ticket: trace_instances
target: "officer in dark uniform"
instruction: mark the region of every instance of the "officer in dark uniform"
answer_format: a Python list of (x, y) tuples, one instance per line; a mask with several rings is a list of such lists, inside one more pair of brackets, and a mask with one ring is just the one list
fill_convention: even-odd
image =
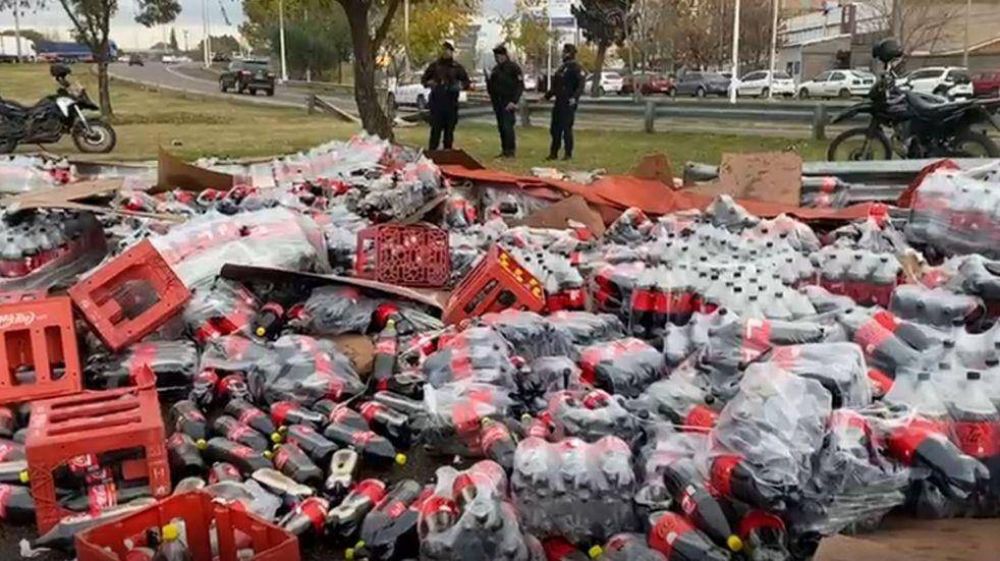
[(470, 80), (464, 67), (454, 60), (454, 45), (449, 41), (444, 41), (440, 58), (430, 64), (423, 74), (421, 82), (427, 88), (431, 90), (429, 103), (431, 128), (429, 143), (429, 150), (437, 150), (441, 143), (441, 137), (443, 132), (444, 150), (453, 148), (454, 131), (458, 118), (459, 92), (470, 88)]
[(493, 107), (497, 122), (498, 131), (500, 136), (502, 151), (500, 157), (513, 158), (516, 152), (515, 123), (516, 108), (524, 89), (522, 69), (510, 59), (505, 45), (498, 45), (493, 50), (496, 63), (487, 80), (487, 88)]
[(577, 51), (576, 47), (572, 44), (566, 43), (562, 51), (562, 64), (551, 78), (549, 88), (545, 95), (545, 100), (555, 98), (550, 125), (551, 142), (548, 160), (557, 159), (560, 146), (565, 145), (564, 160), (572, 159), (574, 145), (573, 128), (577, 106), (584, 89), (584, 74), (582, 66), (575, 60)]

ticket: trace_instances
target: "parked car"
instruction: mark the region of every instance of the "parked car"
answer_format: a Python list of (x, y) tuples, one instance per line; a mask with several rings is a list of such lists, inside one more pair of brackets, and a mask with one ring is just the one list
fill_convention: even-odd
[(639, 92), (643, 95), (662, 94), (667, 94), (673, 85), (673, 81), (665, 75), (653, 72), (639, 72), (624, 77), (622, 87), (620, 94), (633, 94), (637, 83)]
[(129, 55), (128, 62), (127, 61), (128, 66), (144, 66), (143, 58), (136, 54)]
[[(420, 82), (421, 74), (411, 73), (413, 74), (404, 75), (390, 87), (391, 96), (390, 101), (396, 106), (415, 106), (420, 110), (424, 110), (429, 102), (431, 90), (423, 86)], [(459, 94), (459, 102), (463, 103), (467, 101), (467, 92), (462, 90)]]
[(909, 73), (896, 83), (900, 86), (915, 92), (936, 95), (950, 98), (971, 97), (974, 92), (972, 81), (966, 69), (962, 67), (929, 67), (915, 70)]
[(713, 72), (690, 71), (685, 73), (677, 80), (669, 91), (669, 95), (673, 96), (680, 95), (690, 95), (701, 98), (710, 95), (715, 95), (726, 96), (729, 90), (730, 80), (721, 73)]
[[(598, 90), (599, 95), (610, 94), (619, 94), (623, 86), (623, 80), (621, 76), (618, 72), (610, 71), (602, 71), (599, 79)], [(593, 74), (586, 79), (584, 93), (589, 93), (592, 89), (594, 78)]]
[(771, 77), (771, 71), (755, 71), (745, 75), (737, 82), (737, 96), (748, 96), (767, 97), (769, 93), (789, 97), (795, 95), (796, 91), (794, 81), (787, 73), (780, 71), (774, 72), (773, 81)]
[(979, 97), (1000, 97), (1000, 71), (989, 71), (976, 74), (972, 78), (974, 96)]
[(524, 87), (525, 91), (536, 91), (538, 88), (539, 81), (537, 76), (529, 73), (525, 73), (523, 77), (524, 81)]
[(471, 84), (471, 90), (477, 92), (487, 92), (487, 78), (484, 72), (475, 72), (470, 76)]
[(231, 62), (232, 59), (230, 55), (223, 53), (214, 53), (211, 60), (216, 63), (226, 63)]
[(798, 98), (805, 99), (812, 97), (825, 98), (831, 98), (835, 97), (846, 98), (853, 96), (867, 96), (875, 82), (875, 76), (868, 72), (844, 69), (825, 71), (811, 80), (801, 83), (798, 87)]
[(275, 89), (275, 73), (270, 70), (267, 60), (246, 60), (232, 61), (226, 70), (219, 77), (220, 90), (224, 93), (231, 89), (235, 90), (240, 94), (247, 92), (255, 96), (258, 90), (264, 90), (268, 96), (273, 96)]

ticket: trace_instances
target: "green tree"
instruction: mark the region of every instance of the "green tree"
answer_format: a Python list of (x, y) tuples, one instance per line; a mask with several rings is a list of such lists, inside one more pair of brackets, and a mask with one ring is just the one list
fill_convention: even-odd
[(394, 60), (409, 55), (411, 67), (418, 68), (427, 64), (436, 58), (440, 51), (442, 42), (447, 39), (454, 39), (467, 33), (473, 17), (479, 7), (479, 0), (439, 0), (414, 4), (410, 11), (410, 31), (408, 45), (406, 40), (403, 17), (397, 17), (387, 35), (383, 48)]
[[(632, 13), (633, 0), (581, 0), (578, 5), (574, 5), (571, 9), (586, 40), (597, 47), (597, 55), (594, 64), (594, 74), (599, 76), (603, 68), (607, 51), (612, 45), (623, 46), (629, 33), (635, 25), (636, 15)], [(598, 96), (601, 80), (594, 79), (591, 86), (591, 95)]]
[[(220, 53), (230, 55), (241, 52), (239, 41), (234, 37), (230, 35), (222, 35), (220, 36), (210, 36), (210, 45), (213, 53)], [(203, 56), (204, 50), (204, 38), (197, 43), (194, 49), (189, 54), (192, 58), (197, 59)]]
[[(327, 0), (288, 0), (283, 3), (286, 41), (286, 59), (292, 76), (303, 76), (307, 68), (313, 76), (326, 76), (330, 69), (336, 69), (338, 81), (342, 78), (340, 71), (341, 63), (349, 60), (351, 49), (350, 32), (343, 9)], [(255, 52), (269, 53), (274, 60), (280, 60), (280, 47), (278, 23), (279, 19), (277, 0), (242, 0), (246, 18), (240, 29), (241, 34), (245, 37)]]
[(501, 21), (501, 28), (504, 41), (516, 49), (526, 64), (537, 71), (545, 67), (550, 46), (554, 46), (558, 38), (558, 33), (554, 31), (550, 32), (547, 25), (545, 6), (536, 0), (518, 0), (512, 15)]
[[(119, 8), (117, 0), (58, 0), (73, 24), (74, 33), (78, 40), (90, 48), (94, 55), (98, 70), (99, 102), (102, 114), (107, 118), (112, 115), (108, 69), (110, 50), (110, 25)], [(172, 22), (181, 11), (181, 7), (177, 0), (135, 0), (135, 6), (138, 12), (134, 20), (147, 27)]]
[(172, 52), (178, 52), (179, 48), (175, 30), (172, 26), (170, 31), (169, 42), (169, 47)]

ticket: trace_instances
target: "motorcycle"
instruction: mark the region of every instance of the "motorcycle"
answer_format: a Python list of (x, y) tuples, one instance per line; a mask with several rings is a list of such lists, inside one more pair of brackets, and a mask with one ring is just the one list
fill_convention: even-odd
[(870, 115), (869, 126), (849, 129), (834, 138), (828, 149), (828, 161), (891, 160), (894, 155), (906, 159), (942, 157), (1000, 157), (1000, 149), (986, 133), (975, 131), (973, 127), (985, 121), (1000, 129), (991, 114), (1000, 104), (1000, 99), (961, 100), (951, 101), (938, 96), (909, 91), (905, 85), (897, 84), (898, 77), (896, 71), (902, 60), (901, 53), (892, 53), (893, 58), (879, 58), (886, 66), (886, 70), (871, 89), (867, 100), (854, 105), (835, 117), (830, 123), (836, 124), (860, 115)]
[(116, 146), (116, 133), (109, 124), (98, 118), (86, 118), (84, 110), (94, 111), (100, 109), (88, 96), (84, 88), (71, 86), (67, 80), (72, 70), (62, 64), (53, 64), (49, 69), (59, 86), (55, 94), (47, 96), (29, 108), (11, 100), (0, 99), (0, 154), (12, 153), (19, 144), (46, 144), (58, 142), (64, 135), (69, 134), (80, 151), (86, 153), (108, 153)]

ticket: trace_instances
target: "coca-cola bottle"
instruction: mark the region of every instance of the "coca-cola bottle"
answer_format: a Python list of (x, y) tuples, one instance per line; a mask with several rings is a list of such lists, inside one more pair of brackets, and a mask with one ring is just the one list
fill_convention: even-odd
[(316, 402), (313, 406), (315, 410), (323, 415), (325, 424), (339, 424), (348, 426), (362, 430), (369, 430), (370, 427), (368, 422), (362, 414), (352, 409), (346, 404), (339, 404), (329, 400), (321, 400)]
[(721, 496), (733, 499), (767, 510), (785, 510), (785, 498), (782, 490), (758, 481), (753, 472), (753, 468), (740, 455), (719, 455), (711, 459), (709, 474), (709, 482), (713, 490)]
[(200, 450), (208, 445), (204, 440), (200, 441), (201, 446), (188, 435), (182, 432), (175, 432), (167, 441), (168, 460), (171, 468), (171, 475), (177, 479), (196, 476), (200, 476), (205, 471), (205, 465)]
[(374, 401), (382, 404), (392, 409), (403, 413), (410, 417), (423, 414), (426, 410), (424, 403), (421, 401), (413, 399), (392, 392), (385, 391), (378, 392), (373, 396)]
[(289, 425), (285, 437), (285, 442), (294, 444), (303, 450), (307, 455), (317, 463), (324, 464), (328, 461), (332, 454), (338, 450), (338, 446), (319, 433), (311, 425)]
[(241, 444), (262, 453), (266, 451), (270, 448), (270, 442), (258, 432), (234, 418), (227, 415), (219, 415), (212, 423), (213, 430), (218, 434), (230, 440)]
[(277, 434), (277, 428), (270, 418), (261, 410), (248, 402), (243, 400), (231, 400), (226, 405), (224, 409), (225, 413), (237, 419), (241, 422), (253, 428), (262, 434), (273, 440), (273, 435)]
[(280, 446), (274, 454), (274, 466), (281, 472), (297, 482), (318, 488), (323, 482), (323, 472), (296, 444), (287, 442)]
[(284, 308), (278, 303), (272, 301), (263, 305), (253, 319), (252, 324), (252, 331), (255, 336), (272, 340), (277, 338), (284, 326), (285, 312)]
[(208, 438), (207, 421), (204, 415), (197, 405), (193, 401), (187, 400), (182, 400), (175, 403), (171, 408), (169, 412), (169, 423), (175, 432), (182, 432), (188, 435), (197, 442), (199, 440), (205, 440)]
[(747, 555), (751, 561), (783, 561), (791, 558), (787, 547), (788, 537), (786, 528), (782, 519), (777, 515), (759, 510), (751, 510), (744, 515), (739, 524), (739, 533), (747, 549)]
[(259, 452), (240, 444), (221, 437), (214, 437), (208, 440), (204, 453), (205, 457), (210, 461), (217, 462), (228, 462), (235, 466), (245, 475), (251, 474), (258, 469), (271, 467), (271, 462)]
[(383, 481), (376, 479), (366, 479), (359, 482), (341, 502), (337, 507), (330, 509), (327, 518), (327, 522), (332, 532), (339, 538), (344, 540), (351, 539), (356, 533), (365, 517), (375, 506), (381, 502), (386, 495), (386, 485)]
[(376, 338), (372, 375), (376, 385), (376, 390), (381, 391), (388, 389), (389, 381), (392, 377), (395, 369), (398, 351), (398, 337), (395, 319), (387, 319), (385, 326)]
[(650, 547), (664, 554), (668, 561), (729, 561), (730, 557), (726, 551), (717, 547), (688, 520), (682, 515), (671, 512), (664, 512), (653, 515), (650, 521), (652, 527), (649, 533), (648, 540)]
[(359, 465), (359, 455), (355, 450), (349, 449), (344, 449), (335, 451), (331, 456), (327, 478), (324, 483), (324, 490), (327, 495), (333, 499), (338, 499), (342, 497), (353, 484), (354, 475)]
[(358, 409), (371, 428), (389, 438), (396, 445), (403, 448), (408, 448), (411, 443), (411, 433), (409, 425), (409, 419), (406, 414), (397, 411), (377, 401), (370, 401), (359, 404)]
[(355, 449), (367, 461), (378, 463), (394, 462), (400, 465), (406, 464), (407, 456), (402, 453), (398, 453), (391, 443), (385, 438), (369, 430), (363, 430), (350, 426), (337, 423), (331, 423), (324, 430), (324, 436), (334, 442), (342, 446), (349, 446)]
[(480, 443), (483, 454), (488, 458), (495, 461), (509, 471), (513, 466), (514, 456), (517, 445), (510, 431), (504, 423), (488, 418), (483, 418), (480, 434)]
[(359, 535), (360, 540), (345, 552), (345, 559), (364, 558), (382, 560), (396, 559), (396, 551), (402, 553), (417, 551), (419, 546), (417, 540), (417, 523), (419, 514), (417, 509), (412, 508), (421, 496), (423, 489), (421, 485), (412, 479), (405, 479), (396, 483), (385, 496), (363, 520)]
[(733, 532), (722, 505), (707, 489), (700, 481), (693, 460), (683, 459), (674, 462), (664, 468), (664, 485), (685, 516), (699, 529), (719, 544), (723, 544), (732, 551), (737, 552), (743, 548), (742, 540)]
[(320, 537), (324, 532), (326, 525), (329, 508), (329, 503), (326, 499), (318, 497), (309, 497), (297, 505), (281, 522), (281, 528), (299, 537), (309, 532)]
[(0, 484), (0, 520), (6, 523), (15, 524), (34, 524), (36, 516), (36, 507), (29, 488), (23, 486)]
[(238, 469), (233, 464), (226, 462), (214, 462), (208, 472), (208, 484), (214, 484), (224, 482), (242, 482), (243, 478)]
[(282, 426), (286, 426), (294, 424), (308, 424), (318, 429), (324, 422), (323, 415), (307, 409), (292, 401), (282, 401), (274, 403), (270, 406), (270, 411), (271, 417), (275, 424)]

